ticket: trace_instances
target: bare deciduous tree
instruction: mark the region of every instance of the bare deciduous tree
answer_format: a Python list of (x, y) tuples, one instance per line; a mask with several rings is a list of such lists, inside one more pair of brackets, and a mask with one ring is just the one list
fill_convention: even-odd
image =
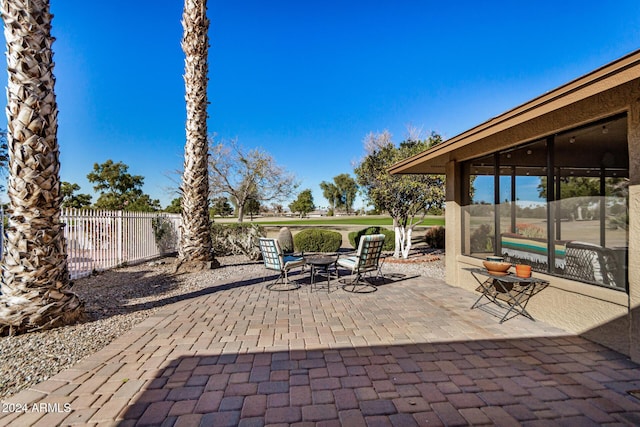
[(211, 194), (218, 196), (224, 194), (228, 195), (235, 205), (239, 223), (243, 221), (247, 201), (252, 198), (261, 202), (284, 201), (291, 197), (298, 186), (294, 175), (288, 172), (282, 167), (276, 164), (275, 160), (265, 151), (257, 148), (246, 150), (241, 147), (235, 139), (228, 144), (216, 143), (212, 137), (210, 141), (210, 184)]
[(385, 129), (382, 133), (377, 134), (373, 132), (371, 132), (365, 136), (363, 143), (364, 144), (365, 152), (368, 155), (378, 151), (389, 144), (393, 144), (392, 135), (389, 131)]
[(418, 127), (412, 124), (413, 123), (408, 123), (406, 126), (406, 141), (421, 141), (423, 138), (423, 127)]

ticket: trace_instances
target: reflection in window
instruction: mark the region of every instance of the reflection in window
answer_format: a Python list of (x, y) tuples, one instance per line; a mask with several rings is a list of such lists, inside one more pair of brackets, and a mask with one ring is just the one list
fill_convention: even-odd
[(481, 159), (468, 165), (468, 175), (469, 179), (467, 183), (469, 199), (467, 214), (467, 221), (468, 225), (466, 234), (467, 238), (465, 242), (466, 252), (481, 257), (493, 254), (495, 249), (495, 234), (494, 229), (495, 219), (495, 206), (494, 202), (495, 196), (494, 161), (493, 156), (489, 156)]
[(531, 265), (534, 270), (621, 290), (625, 290), (627, 281), (628, 213), (628, 152), (626, 116), (619, 116), (464, 163), (463, 168), (466, 198), (463, 210), (463, 253), (480, 258), (490, 255), (501, 255), (513, 262)]

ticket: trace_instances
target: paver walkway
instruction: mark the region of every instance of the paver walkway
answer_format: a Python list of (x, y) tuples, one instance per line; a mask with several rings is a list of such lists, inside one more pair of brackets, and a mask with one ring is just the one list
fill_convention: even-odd
[[(240, 277), (230, 283), (211, 286), (210, 292), (167, 306), (95, 355), (48, 380), (3, 402), (0, 425), (68, 425), (261, 426), (265, 425), (334, 426), (539, 425), (640, 425), (640, 401), (627, 392), (640, 388), (640, 367), (620, 354), (556, 328), (518, 316), (501, 325), (493, 314), (469, 308), (477, 295), (434, 280), (417, 277), (398, 278), (370, 294), (311, 292), (308, 285), (294, 292), (269, 292), (260, 278)], [(18, 403), (27, 412), (16, 412)]]

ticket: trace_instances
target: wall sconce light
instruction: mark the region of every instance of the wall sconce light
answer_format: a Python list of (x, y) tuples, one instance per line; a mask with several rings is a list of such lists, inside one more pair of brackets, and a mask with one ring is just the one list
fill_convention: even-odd
[(511, 158), (511, 153), (507, 153), (506, 157), (509, 158)]
[(529, 148), (526, 152), (527, 155), (531, 155), (532, 154), (532, 150), (530, 149)]
[(608, 129), (605, 124), (602, 128), (602, 132), (603, 134), (607, 134), (609, 130)]
[(576, 139), (575, 137), (571, 137), (569, 140), (569, 143), (573, 144), (574, 142), (575, 144)]

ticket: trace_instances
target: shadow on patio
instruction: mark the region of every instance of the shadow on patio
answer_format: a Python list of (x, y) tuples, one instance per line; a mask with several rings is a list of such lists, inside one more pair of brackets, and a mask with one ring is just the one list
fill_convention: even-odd
[(236, 354), (204, 354), (175, 358), (160, 368), (160, 373), (125, 411), (120, 425), (189, 425), (226, 426), (306, 423), (324, 425), (391, 425), (395, 426), (488, 424), (495, 425), (600, 425), (610, 423), (640, 425), (640, 401), (628, 395), (627, 391), (640, 388), (640, 367), (619, 354), (578, 337), (561, 337), (466, 341), (402, 345)]
[[(215, 283), (193, 286), (193, 290), (184, 292), (178, 288), (181, 281), (180, 275), (164, 274), (150, 267), (132, 271), (117, 269), (106, 271), (78, 282), (73, 289), (85, 302), (90, 321), (97, 319), (162, 307), (178, 302), (195, 298), (209, 294), (229, 290), (237, 287), (250, 286), (264, 282), (262, 277), (220, 284), (218, 279)], [(231, 269), (239, 265), (223, 266), (222, 269)]]

